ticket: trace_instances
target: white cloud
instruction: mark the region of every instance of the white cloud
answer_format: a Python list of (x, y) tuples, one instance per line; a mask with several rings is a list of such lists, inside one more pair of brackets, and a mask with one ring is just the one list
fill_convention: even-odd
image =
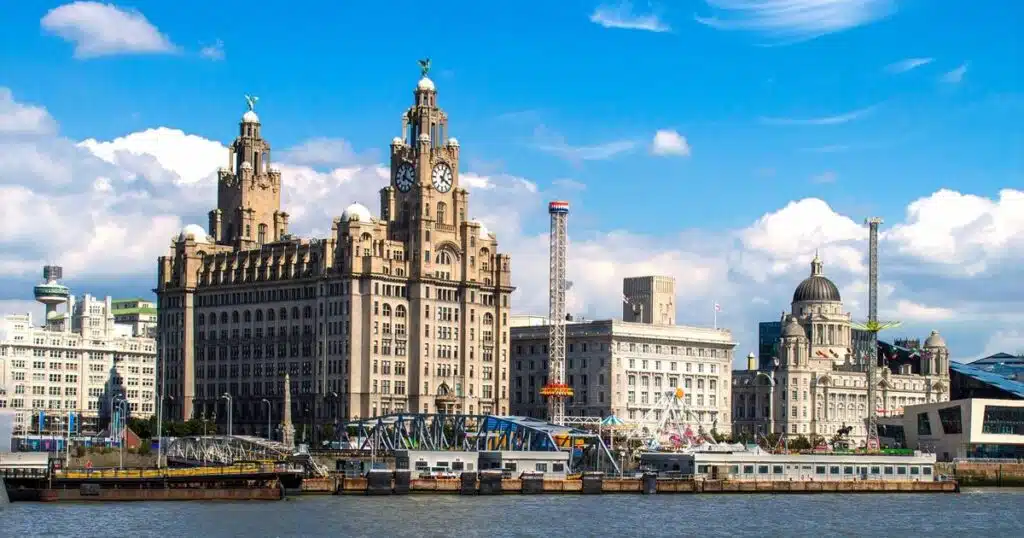
[(697, 16), (698, 22), (721, 30), (737, 30), (748, 31), (793, 41), (802, 41), (872, 23), (888, 16), (895, 11), (895, 2), (891, 0), (705, 0), (714, 15), (707, 17)]
[(203, 58), (215, 61), (223, 60), (225, 57), (224, 43), (219, 38), (216, 42), (210, 45), (202, 47), (199, 53)]
[(322, 166), (339, 166), (351, 164), (357, 160), (357, 155), (348, 141), (341, 139), (321, 137), (305, 140), (302, 144), (289, 149), (281, 156), (282, 160), (299, 164), (303, 164), (315, 167)]
[(671, 28), (656, 15), (652, 14), (642, 15), (634, 13), (632, 3), (624, 1), (614, 5), (599, 5), (590, 16), (590, 21), (606, 28), (629, 29), (656, 32), (668, 32)]
[(869, 114), (881, 105), (873, 105), (864, 108), (840, 114), (820, 117), (799, 119), (795, 118), (777, 117), (762, 117), (761, 120), (764, 124), (778, 125), (812, 126), (835, 125), (842, 124), (850, 122)]
[[(93, 279), (108, 287), (129, 279), (152, 283), (157, 257), (166, 253), (171, 238), (186, 223), (206, 224), (205, 213), (217, 203), (213, 170), (227, 163), (227, 150), (221, 143), (168, 128), (156, 128), (105, 141), (92, 140), (76, 143), (56, 135), (17, 136), (0, 134), (0, 298), (28, 297), (43, 263), (59, 263), (77, 279)], [(821, 199), (805, 198), (766, 212), (748, 225), (731, 230), (687, 229), (647, 235), (589, 226), (582, 212), (570, 222), (569, 277), (575, 284), (569, 295), (569, 312), (619, 315), (621, 278), (638, 274), (670, 274), (678, 279), (678, 318), (685, 323), (711, 324), (713, 302), (724, 305), (718, 322), (734, 330), (744, 356), (756, 343), (756, 321), (778, 318), (817, 249), (826, 264), (826, 273), (841, 288), (847, 309), (862, 319), (866, 306), (866, 232), (861, 219), (843, 215)], [(960, 356), (978, 353), (988, 336), (1017, 329), (1024, 321), (1024, 293), (1019, 286), (1024, 258), (1024, 191), (1005, 189), (995, 199), (942, 190), (909, 203), (904, 219), (894, 219), (881, 234), (881, 311), (906, 323), (900, 334), (923, 337), (931, 329), (940, 329)], [(493, 171), (484, 175), (465, 169), (459, 177), (471, 193), (469, 217), (479, 219), (499, 237), (502, 250), (513, 255), (516, 312), (546, 312), (547, 236), (544, 202), (569, 186), (561, 182), (548, 192), (529, 180)], [(353, 200), (377, 209), (379, 189), (389, 181), (386, 165), (352, 163), (320, 170), (287, 160), (278, 163), (284, 176), (283, 206), (291, 215), (294, 233), (324, 237), (339, 210)], [(225, 135), (233, 135), (234, 125), (224, 125)]]
[(45, 109), (38, 106), (22, 104), (15, 102), (13, 94), (10, 89), (0, 86), (0, 134), (53, 134), (57, 128), (57, 124)]
[(945, 73), (940, 80), (945, 83), (954, 85), (962, 82), (968, 69), (968, 64), (964, 63), (958, 67)]
[(663, 156), (667, 156), (671, 155), (678, 156), (690, 156), (690, 147), (686, 139), (676, 131), (667, 129), (657, 131), (654, 136), (651, 147), (651, 152), (656, 155)]
[(930, 63), (933, 62), (933, 58), (910, 58), (895, 62), (886, 66), (886, 70), (890, 73), (897, 74), (907, 72)]
[(120, 54), (171, 53), (177, 50), (168, 37), (163, 34), (138, 11), (121, 9), (111, 4), (87, 1), (76, 1), (50, 10), (40, 21), (43, 29), (75, 44), (74, 56), (81, 59)]
[(571, 145), (560, 135), (549, 130), (543, 126), (538, 126), (534, 132), (534, 144), (535, 148), (573, 163), (578, 163), (582, 161), (591, 161), (606, 160), (634, 150), (638, 144), (635, 140), (625, 139), (617, 140), (591, 145)]

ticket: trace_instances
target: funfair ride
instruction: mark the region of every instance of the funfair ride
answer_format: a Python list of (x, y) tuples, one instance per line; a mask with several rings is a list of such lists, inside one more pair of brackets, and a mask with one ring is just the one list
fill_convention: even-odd
[(566, 201), (551, 201), (549, 205), (550, 222), (549, 287), (549, 371), (547, 383), (540, 389), (540, 394), (547, 398), (549, 422), (559, 425), (565, 425), (565, 399), (573, 397), (573, 389), (565, 383), (565, 355), (566, 351), (565, 334), (566, 315), (565, 310), (567, 249), (567, 220), (570, 204)]
[(876, 393), (878, 381), (877, 377), (878, 367), (878, 333), (887, 329), (899, 327), (902, 322), (896, 321), (883, 322), (878, 320), (877, 312), (878, 294), (878, 232), (882, 219), (877, 216), (864, 220), (869, 227), (869, 307), (868, 320), (863, 323), (852, 323), (853, 328), (865, 331), (871, 334), (871, 347), (863, 361), (863, 365), (866, 369), (868, 380), (868, 415), (867, 419), (865, 448), (870, 451), (879, 450), (880, 446), (878, 431), (878, 405)]
[(697, 414), (685, 401), (685, 392), (683, 388), (673, 388), (658, 394), (652, 408), (647, 411), (640, 420), (634, 423), (628, 434), (628, 439), (641, 441), (640, 450), (647, 451), (681, 452), (712, 451), (722, 450), (731, 451), (743, 449), (742, 445), (729, 445), (717, 443), (713, 437), (701, 427), (695, 418)]

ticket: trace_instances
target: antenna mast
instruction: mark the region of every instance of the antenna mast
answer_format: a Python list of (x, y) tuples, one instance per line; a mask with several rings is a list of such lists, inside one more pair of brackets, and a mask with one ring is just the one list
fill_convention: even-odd
[(550, 224), (549, 285), (549, 359), (547, 384), (540, 391), (541, 395), (547, 397), (549, 420), (554, 424), (565, 425), (565, 398), (573, 397), (573, 389), (565, 384), (565, 357), (566, 353), (565, 330), (566, 319), (565, 306), (566, 283), (567, 219), (569, 212), (569, 203), (565, 201), (554, 201), (549, 203)]

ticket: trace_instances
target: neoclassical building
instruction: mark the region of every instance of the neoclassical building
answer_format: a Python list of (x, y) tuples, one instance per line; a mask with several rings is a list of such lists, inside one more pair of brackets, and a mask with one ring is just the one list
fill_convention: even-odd
[(917, 364), (892, 365), (882, 357), (858, 356), (850, 312), (845, 312), (838, 287), (824, 275), (823, 264), (816, 255), (812, 262), (810, 275), (797, 286), (793, 296), (790, 313), (782, 313), (782, 328), (778, 343), (778, 356), (773, 361), (758, 361), (752, 356), (747, 370), (734, 370), (732, 380), (734, 435), (774, 432), (795, 435), (818, 435), (828, 439), (845, 426), (852, 426), (849, 439), (862, 443), (866, 437), (868, 412), (868, 368), (876, 368), (875, 404), (879, 415), (901, 414), (903, 406), (948, 400), (949, 374), (949, 355), (944, 339), (934, 330), (925, 341)]
[(298, 438), (305, 427), (316, 432), (322, 424), (403, 411), (507, 414), (508, 406), (509, 297), (512, 291), (509, 255), (499, 253), (497, 239), (479, 222), (469, 219), (468, 192), (460, 185), (458, 140), (448, 136), (448, 116), (438, 105), (436, 88), (425, 72), (413, 92), (413, 103), (402, 116), (401, 134), (390, 143), (391, 180), (380, 192), (379, 217), (360, 204), (350, 204), (332, 224), (330, 237), (307, 239), (289, 234), (289, 216), (280, 205), (283, 176), (271, 165), (270, 144), (262, 138), (261, 122), (251, 107), (243, 116), (225, 168), (219, 171), (217, 208), (209, 213), (209, 232), (196, 224), (185, 227), (159, 262), (159, 379), (168, 415), (177, 419), (202, 418), (224, 423), (229, 400), (233, 406), (234, 431), (266, 435), (268, 416), (275, 424), (282, 419), (284, 375), (290, 374), (293, 418)]

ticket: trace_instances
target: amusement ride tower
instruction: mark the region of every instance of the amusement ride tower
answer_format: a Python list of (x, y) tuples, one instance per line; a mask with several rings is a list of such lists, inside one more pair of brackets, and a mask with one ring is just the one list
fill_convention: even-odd
[(878, 291), (878, 229), (883, 220), (879, 217), (871, 217), (864, 221), (869, 227), (869, 308), (868, 319), (866, 323), (854, 323), (853, 327), (866, 331), (871, 334), (871, 349), (864, 365), (867, 373), (868, 391), (868, 411), (865, 448), (869, 450), (876, 450), (880, 448), (877, 419), (878, 415), (877, 395), (878, 345), (878, 333), (885, 329), (894, 328), (900, 325), (900, 321), (880, 322), (877, 313)]
[(566, 315), (565, 311), (567, 240), (567, 219), (569, 212), (569, 203), (565, 201), (551, 201), (549, 205), (550, 222), (549, 287), (549, 336), (548, 351), (549, 359), (547, 384), (541, 389), (540, 394), (548, 399), (548, 420), (555, 424), (564, 425), (565, 419), (565, 399), (573, 396), (573, 389), (565, 384), (565, 366), (566, 348), (565, 335)]

